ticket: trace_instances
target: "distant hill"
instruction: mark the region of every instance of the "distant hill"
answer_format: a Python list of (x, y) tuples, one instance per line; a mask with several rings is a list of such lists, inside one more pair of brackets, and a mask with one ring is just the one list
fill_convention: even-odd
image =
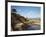
[(40, 20), (40, 18), (27, 18), (30, 20)]

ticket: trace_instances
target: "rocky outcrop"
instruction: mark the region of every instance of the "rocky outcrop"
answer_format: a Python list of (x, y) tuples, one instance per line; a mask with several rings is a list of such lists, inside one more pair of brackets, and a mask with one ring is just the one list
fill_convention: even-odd
[[(22, 16), (20, 16), (20, 15), (15, 13), (11, 13), (11, 26), (13, 31), (20, 30), (26, 28), (24, 27), (28, 25), (27, 24), (23, 22), (26, 22), (28, 20)], [(21, 27), (21, 29), (16, 27), (18, 23), (19, 24), (20, 23), (23, 23), (20, 27)], [(19, 25), (18, 24), (18, 26), (19, 26)]]

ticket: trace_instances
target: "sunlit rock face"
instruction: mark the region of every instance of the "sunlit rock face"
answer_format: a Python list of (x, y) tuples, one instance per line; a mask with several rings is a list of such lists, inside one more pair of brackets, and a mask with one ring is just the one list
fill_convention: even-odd
[(23, 22), (27, 21), (26, 18), (23, 17), (19, 15), (18, 17), (18, 14), (12, 13), (11, 14), (11, 24), (12, 28), (14, 31), (18, 30), (22, 30), (22, 25), (26, 24)]

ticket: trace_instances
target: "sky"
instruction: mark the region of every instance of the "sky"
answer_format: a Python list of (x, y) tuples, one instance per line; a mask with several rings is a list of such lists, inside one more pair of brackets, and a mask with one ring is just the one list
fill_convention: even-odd
[(16, 9), (18, 15), (19, 14), (22, 16), (29, 18), (40, 18), (41, 7), (40, 9), (40, 7), (30, 6), (11, 6), (11, 9)]

